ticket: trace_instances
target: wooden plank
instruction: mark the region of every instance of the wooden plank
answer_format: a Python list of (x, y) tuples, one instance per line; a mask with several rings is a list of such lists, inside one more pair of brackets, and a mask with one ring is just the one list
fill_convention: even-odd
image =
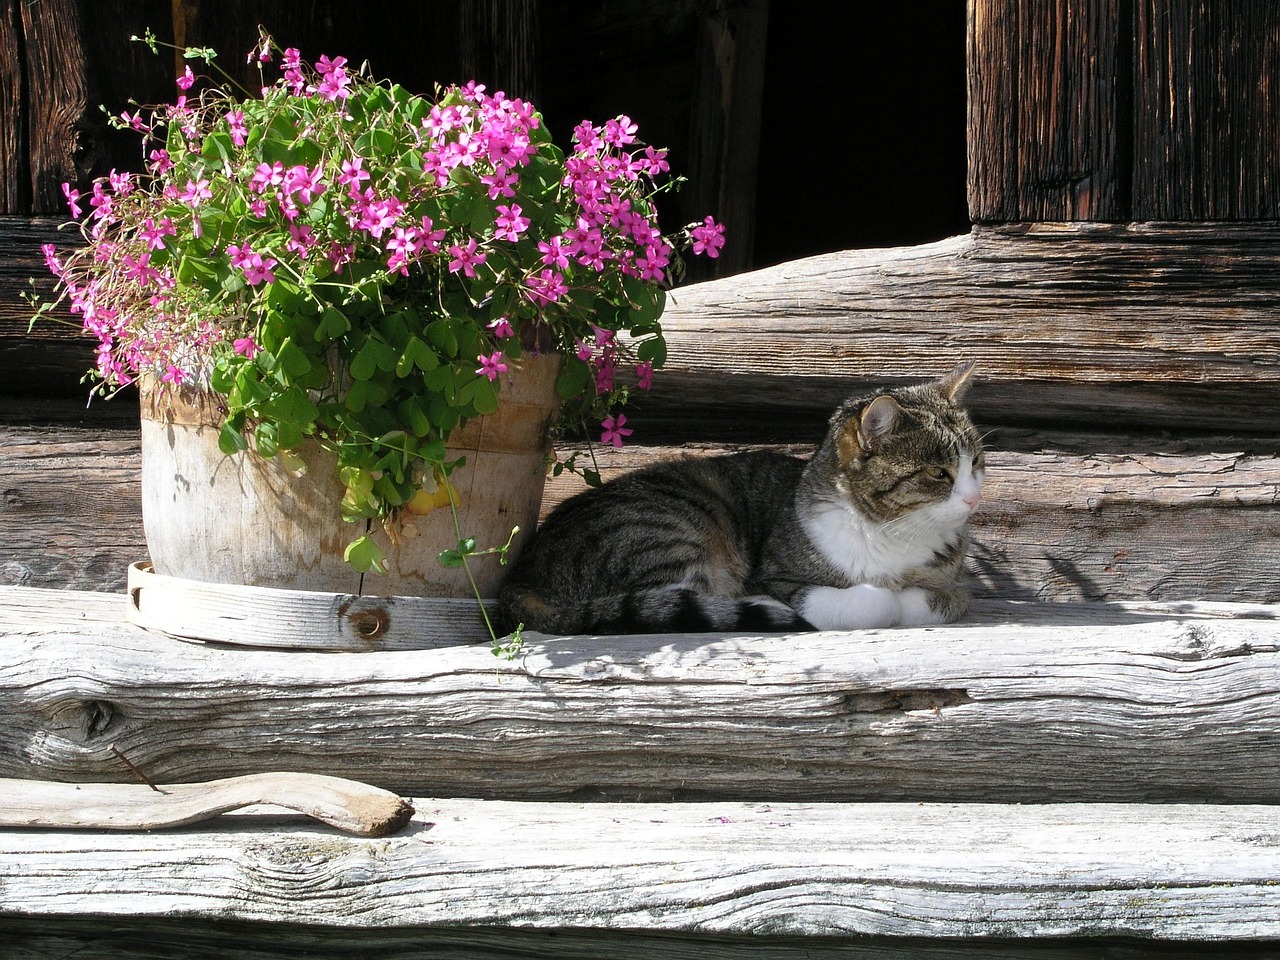
[(269, 773), (190, 784), (74, 784), (32, 780), (0, 779), (0, 828), (32, 828), (147, 831), (192, 825), (232, 811), (264, 805), (295, 811), (351, 834), (377, 838), (403, 829), (413, 813), (411, 805), (390, 792), (342, 778), (310, 774)]
[(147, 835), (86, 834), (69, 848), (63, 835), (34, 831), (0, 833), (0, 870), (6, 878), (5, 913), (29, 917), (81, 914), (284, 922), (344, 930), (416, 926), (597, 929), (681, 933), (922, 937), (1138, 937), (1150, 940), (1236, 941), (1280, 936), (1280, 808), (1272, 806), (841, 804), (796, 803), (596, 804), (500, 803), (454, 799), (414, 801), (418, 812), (403, 833), (376, 842), (252, 817), (229, 817), (198, 832)]
[(714, 262), (689, 264), (696, 277), (728, 276), (750, 269), (754, 263), (757, 175), (761, 148), (762, 118), (769, 0), (750, 0), (736, 4), (710, 7), (698, 30), (697, 48), (692, 69), (692, 102), (689, 123), (688, 168), (698, 172), (682, 190), (681, 207), (702, 212), (697, 219), (712, 213), (725, 228), (725, 236), (732, 239)]
[(1280, 7), (1272, 3), (1207, 3), (1202, 0), (1135, 0), (1133, 219), (1263, 219), (1280, 217), (1280, 179), (1274, 174), (1280, 162), (1280, 101), (1273, 93), (1280, 85)]
[(969, 18), (969, 214), (976, 222), (1126, 220), (1127, 176), (1120, 163), (1127, 129), (1121, 121), (1128, 87), (1121, 37), (1124, 31), (1123, 0), (1052, 0), (1031, 4), (1007, 0), (971, 0)]
[(704, 437), (718, 424), (731, 425), (739, 442), (794, 441), (797, 418), (821, 421), (844, 397), (889, 381), (915, 382), (944, 373), (959, 359), (977, 359), (979, 376), (970, 402), (983, 425), (1052, 425), (1075, 428), (1272, 431), (1280, 413), (1280, 336), (1274, 304), (1280, 295), (1280, 221), (1248, 224), (1044, 224), (975, 228), (972, 234), (922, 246), (833, 253), (676, 290), (663, 320), (671, 356), (643, 409), (689, 429), (692, 410)]
[(0, 777), (131, 782), (116, 749), (153, 782), (181, 783), (281, 769), (352, 777), (400, 793), (525, 798), (733, 798), (768, 800), (1131, 801), (1270, 802), (1280, 767), (1280, 607), (1112, 606), (1069, 607), (1007, 602), (983, 606), (969, 621), (947, 628), (779, 636), (717, 635), (595, 638), (530, 636), (517, 660), (496, 660), (485, 644), (396, 653), (308, 653), (191, 645), (95, 618), (72, 620), (81, 603), (106, 604), (97, 596), (3, 588), (0, 602)]

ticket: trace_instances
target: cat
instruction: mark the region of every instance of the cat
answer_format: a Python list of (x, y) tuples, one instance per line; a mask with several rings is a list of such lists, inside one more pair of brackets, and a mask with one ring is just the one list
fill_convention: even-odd
[(847, 400), (831, 417), (827, 434), (809, 460), (763, 450), (650, 465), (570, 498), (554, 510), (514, 563), (499, 593), (497, 626), (505, 633), (519, 626), (546, 634), (603, 634), (746, 630), (767, 632), (858, 629), (951, 622), (963, 614), (970, 598), (962, 581), (968, 521), (980, 498), (985, 465), (981, 438), (960, 404), (975, 365), (967, 362), (938, 381)]

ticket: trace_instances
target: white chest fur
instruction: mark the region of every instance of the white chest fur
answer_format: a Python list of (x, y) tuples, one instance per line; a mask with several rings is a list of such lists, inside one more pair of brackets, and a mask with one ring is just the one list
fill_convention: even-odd
[(880, 524), (865, 517), (848, 504), (828, 501), (814, 506), (802, 520), (805, 531), (816, 549), (832, 565), (847, 576), (850, 585), (868, 583), (891, 585), (910, 569), (926, 563), (954, 537), (953, 530), (940, 531), (937, 524), (922, 509), (888, 524)]
[(832, 498), (814, 503), (800, 518), (804, 529), (816, 549), (837, 569), (848, 577), (850, 585), (869, 583), (892, 586), (909, 570), (929, 563), (938, 554), (954, 545), (981, 495), (982, 469), (974, 469), (973, 458), (967, 453), (961, 456), (955, 484), (948, 498), (912, 511), (892, 521), (879, 523), (858, 512), (848, 500)]

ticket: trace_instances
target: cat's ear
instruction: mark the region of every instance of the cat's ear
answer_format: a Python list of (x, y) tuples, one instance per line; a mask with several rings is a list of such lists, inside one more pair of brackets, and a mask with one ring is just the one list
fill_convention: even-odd
[(976, 366), (976, 361), (969, 361), (958, 365), (935, 385), (944, 398), (953, 403), (959, 402), (967, 391), (970, 384), (971, 376)]
[(838, 445), (841, 462), (846, 463), (874, 450), (893, 430), (902, 411), (896, 400), (887, 394), (875, 398), (846, 424), (840, 436)]

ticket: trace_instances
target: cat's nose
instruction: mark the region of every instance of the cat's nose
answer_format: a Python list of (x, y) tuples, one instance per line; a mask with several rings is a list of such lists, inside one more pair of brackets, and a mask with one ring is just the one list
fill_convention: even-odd
[(971, 511), (976, 508), (981, 499), (981, 492), (979, 489), (963, 494), (961, 499)]

